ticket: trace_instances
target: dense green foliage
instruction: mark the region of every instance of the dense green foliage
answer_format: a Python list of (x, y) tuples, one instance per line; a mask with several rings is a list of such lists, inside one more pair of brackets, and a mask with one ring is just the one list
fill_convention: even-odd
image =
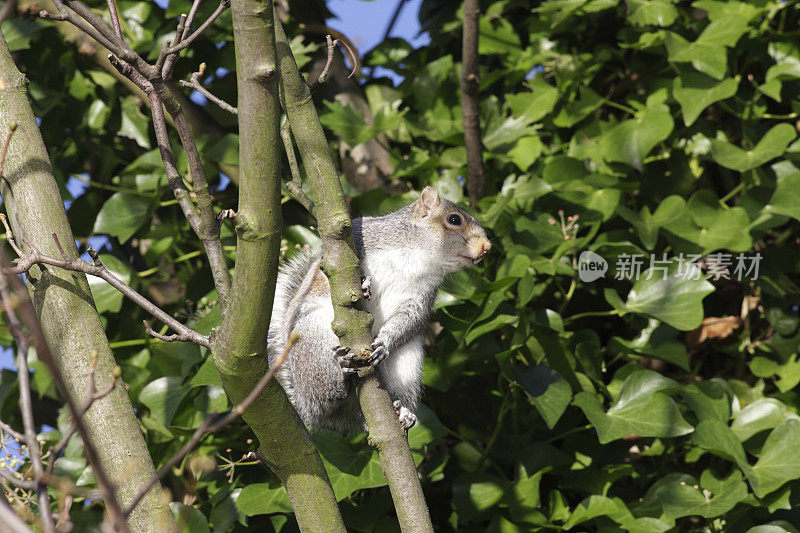
[[(605, 530), (796, 531), (800, 519), (800, 396), (799, 328), (800, 146), (795, 129), (800, 113), (800, 9), (795, 1), (550, 0), (532, 9), (528, 1), (483, 2), (480, 29), (482, 126), (488, 195), (474, 207), (493, 238), (494, 251), (479, 267), (452, 276), (438, 297), (423, 378), (427, 389), (418, 424), (409, 434), (437, 531)], [(103, 261), (139, 290), (204, 333), (219, 322), (210, 276), (196, 241), (172, 199), (149, 126), (147, 108), (83, 49), (64, 43), (63, 28), (20, 15), (2, 26), (30, 86), (58, 178), (89, 181), (90, 187), (70, 204), (68, 213), (76, 236), (109, 235)], [(447, 197), (461, 202), (466, 161), (458, 89), (461, 36), (457, 1), (425, 0), (420, 18), (433, 43), (417, 50), (401, 39), (388, 39), (366, 55), (363, 66), (390, 69), (405, 79), (396, 87), (386, 78), (364, 78), (362, 85), (373, 118), (339, 102), (318, 102), (332, 144), (356, 145), (380, 136), (395, 168), (385, 188), (362, 192), (345, 184), (355, 213), (382, 213), (412, 200), (423, 185), (434, 185)], [(92, 288), (157, 465), (171, 455), (208, 414), (228, 405), (212, 363), (198, 346), (160, 343), (144, 336), (141, 310), (99, 282)], [(191, 531), (243, 529), (243, 524), (289, 531), (294, 526), (285, 492), (265, 470), (239, 458), (254, 446), (243, 423), (204, 440), (198, 452), (216, 463), (191, 458), (168, 479), (175, 511), (191, 521)], [(326, 434), (316, 436), (349, 529), (384, 532), (396, 526), (378, 460), (363, 435), (348, 439)], [(153, 58), (189, 1), (172, 0), (166, 12), (148, 2), (121, 2), (126, 34), (136, 50)], [(174, 76), (185, 79), (203, 60), (211, 70), (233, 65), (230, 17), (227, 13), (185, 55)], [(199, 147), (209, 170), (237, 163), (235, 118), (209, 105), (205, 109), (223, 135), (202, 136)], [(67, 422), (44, 371), (34, 363), (39, 420), (57, 428), (41, 437), (55, 443)], [(285, 203), (286, 251), (317, 241), (303, 210), (291, 199)], [(93, 483), (77, 441), (57, 463), (59, 472), (87, 485)], [(17, 422), (15, 376), (4, 370), (0, 387), (0, 419)], [(589, 249), (610, 263), (604, 278), (581, 282), (577, 258)], [(325, 7), (300, 5), (287, 25), (288, 35), (301, 35), (300, 22), (316, 22)], [(309, 63), (324, 35), (309, 33), (293, 41), (300, 63)], [(235, 98), (235, 77), (220, 71), (206, 86), (228, 102)], [(680, 278), (680, 257), (705, 256), (702, 278)], [(759, 274), (735, 272), (739, 252), (751, 259), (760, 252)], [(76, 523), (99, 520), (100, 501), (72, 513)], [(624, 260), (638, 254), (643, 260), (639, 280), (625, 279)], [(214, 194), (219, 209), (234, 207), (234, 183)], [(719, 275), (721, 254), (732, 257), (729, 276)], [(222, 227), (227, 251), (234, 237), (227, 223)]]

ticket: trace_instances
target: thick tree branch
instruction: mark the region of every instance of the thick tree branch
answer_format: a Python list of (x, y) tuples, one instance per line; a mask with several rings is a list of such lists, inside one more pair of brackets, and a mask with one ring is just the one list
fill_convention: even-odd
[[(267, 372), (267, 335), (277, 274), (282, 221), (280, 183), (281, 142), (279, 135), (280, 110), (275, 38), (271, 0), (234, 0), (232, 7), (239, 109), (240, 169), (239, 199), (235, 224), (237, 235), (237, 261), (229, 310), (212, 342), (215, 363), (227, 394), (234, 404), (241, 403), (253, 388), (256, 381)], [(326, 472), (311, 438), (281, 387), (276, 383), (271, 383), (252, 399), (251, 407), (242, 415), (259, 440), (259, 453), (285, 486), (301, 529), (305, 531), (344, 531), (344, 525)]]
[[(26, 81), (14, 64), (4, 39), (0, 39), (0, 131), (7, 132), (11, 123), (19, 124), (19, 129), (10, 142), (3, 170), (4, 180), (0, 180), (0, 189), (12, 229), (21, 241), (31, 242), (44, 254), (53, 257), (61, 256), (51, 234), (56, 233), (61, 243), (75, 243), (44, 144), (26, 94)], [(49, 366), (65, 403), (74, 407), (84, 402), (85, 378), (90, 371), (91, 353), (97, 352), (96, 380), (99, 388), (104, 389), (113, 379), (115, 363), (85, 275), (80, 272), (66, 271), (54, 266), (33, 266), (26, 274), (27, 286), (35, 306), (24, 313), (18, 308), (21, 321), (30, 327), (30, 319), (35, 320), (39, 338), (43, 333), (47, 346), (36, 345), (40, 359)], [(126, 390), (117, 386), (111, 393), (95, 403), (82, 419), (82, 436), (92, 468), (108, 480), (107, 487), (114, 492), (105, 501), (113, 507), (115, 496), (124, 505), (143, 482), (151, 477), (155, 471)], [(129, 519), (130, 528), (137, 530), (159, 530), (172, 520), (168, 509), (162, 505), (158, 491), (152, 491), (143, 505)], [(78, 257), (76, 247), (72, 245), (65, 250), (71, 260)], [(12, 287), (19, 279), (9, 276)]]
[[(316, 208), (314, 212), (322, 237), (322, 267), (330, 282), (334, 312), (333, 331), (340, 339), (342, 345), (352, 347), (356, 353), (368, 350), (371, 343), (371, 316), (366, 312), (361, 299), (361, 280), (359, 262), (353, 244), (351, 222), (338, 175), (307, 85), (299, 72), (281, 24), (276, 16), (275, 22), (281, 77), (283, 103), (302, 158), (311, 181)], [(401, 529), (405, 531), (433, 531), (430, 516), (405, 433), (398, 421), (386, 391), (380, 387), (377, 377), (371, 369), (359, 381), (357, 388), (359, 399), (369, 430), (371, 442), (377, 447), (384, 474), (388, 481)]]
[(465, 142), (467, 153), (467, 169), (468, 173), (467, 186), (469, 195), (474, 203), (485, 195), (485, 180), (482, 157), (482, 150), (479, 99), (478, 44), (479, 34), (478, 27), (479, 13), (477, 0), (465, 0), (463, 7), (464, 16), (462, 48), (462, 69), (460, 81), (462, 96), (462, 113)]

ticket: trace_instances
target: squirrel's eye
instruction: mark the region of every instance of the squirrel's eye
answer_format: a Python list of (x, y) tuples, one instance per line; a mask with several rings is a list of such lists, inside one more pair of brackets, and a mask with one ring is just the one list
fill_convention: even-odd
[(447, 222), (452, 225), (454, 226), (458, 226), (462, 224), (462, 217), (457, 214), (452, 214), (447, 217)]

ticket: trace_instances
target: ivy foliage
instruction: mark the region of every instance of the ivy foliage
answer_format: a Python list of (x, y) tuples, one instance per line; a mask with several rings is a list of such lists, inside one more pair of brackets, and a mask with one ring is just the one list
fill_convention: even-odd
[[(482, 136), (488, 195), (473, 206), (492, 237), (493, 251), (480, 266), (449, 277), (437, 299), (424, 374), (426, 391), (410, 441), (437, 531), (796, 531), (800, 524), (800, 357), (800, 253), (800, 143), (797, 132), (800, 115), (800, 9), (796, 1), (551, 0), (547, 2), (501, 0), (481, 3), (479, 52)], [(3, 31), (26, 75), (80, 246), (97, 235), (107, 236), (103, 262), (135, 287), (203, 333), (220, 322), (207, 268), (196, 240), (171, 199), (142, 100), (101, 67), (90, 50), (65, 43), (62, 27), (21, 15), (4, 23)], [(461, 15), (458, 1), (424, 0), (419, 17), (432, 42), (416, 50), (401, 38), (388, 38), (364, 56), (361, 88), (371, 116), (347, 102), (319, 101), (320, 116), (334, 147), (379, 140), (395, 169), (383, 188), (362, 192), (344, 181), (355, 214), (387, 212), (410, 201), (428, 184), (453, 201), (463, 201), (466, 164), (459, 94)], [(139, 309), (98, 282), (92, 289), (157, 465), (172, 455), (209, 413), (229, 408), (211, 360), (197, 346), (160, 343), (144, 336)], [(249, 526), (288, 532), (296, 527), (285, 492), (274, 477), (241, 457), (255, 446), (244, 424), (209, 437), (166, 482), (173, 494), (173, 511), (190, 531), (240, 531)], [(378, 458), (362, 435), (350, 437), (315, 435), (349, 530), (369, 532), (397, 528)], [(225, 14), (184, 55), (174, 77), (186, 79), (202, 60), (213, 72), (205, 86), (230, 103), (236, 96), (229, 14)], [(198, 138), (220, 209), (234, 206), (237, 188), (218, 173), (238, 163), (235, 119), (210, 105), (202, 108), (213, 127)], [(172, 0), (166, 11), (146, 2), (120, 2), (126, 36), (137, 51), (153, 59), (189, 1)], [(298, 5), (286, 26), (299, 62), (308, 68), (324, 36), (302, 28), (326, 14), (322, 5)], [(68, 423), (43, 366), (33, 362), (39, 420), (54, 427), (41, 438), (55, 444)], [(285, 253), (318, 242), (305, 213), (286, 196)], [(75, 438), (55, 465), (80, 486), (94, 483)], [(13, 373), (2, 371), (0, 410), (3, 420), (17, 421)], [(75, 523), (98, 523), (102, 502), (93, 501), (72, 512)], [(222, 237), (232, 263), (234, 234), (225, 222)], [(580, 271), (593, 260), (598, 266), (591, 281)], [(204, 2), (198, 20), (215, 7)]]

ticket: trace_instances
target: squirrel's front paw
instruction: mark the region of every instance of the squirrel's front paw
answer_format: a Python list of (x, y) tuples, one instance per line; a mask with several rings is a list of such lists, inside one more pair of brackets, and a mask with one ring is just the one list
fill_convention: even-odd
[(393, 407), (403, 428), (407, 431), (416, 424), (417, 418), (412, 412), (401, 404), (400, 400), (393, 401)]
[(350, 348), (342, 346), (335, 346), (333, 349), (338, 364), (343, 374), (354, 374), (358, 372), (358, 368), (353, 368), (351, 365), (355, 363), (355, 354), (350, 352)]
[(368, 364), (372, 366), (376, 366), (386, 358), (389, 354), (389, 352), (382, 340), (377, 339), (371, 344), (370, 348), (373, 350), (367, 360)]
[(372, 279), (371, 276), (362, 277), (361, 289), (363, 298), (368, 301), (371, 297), (371, 283)]

